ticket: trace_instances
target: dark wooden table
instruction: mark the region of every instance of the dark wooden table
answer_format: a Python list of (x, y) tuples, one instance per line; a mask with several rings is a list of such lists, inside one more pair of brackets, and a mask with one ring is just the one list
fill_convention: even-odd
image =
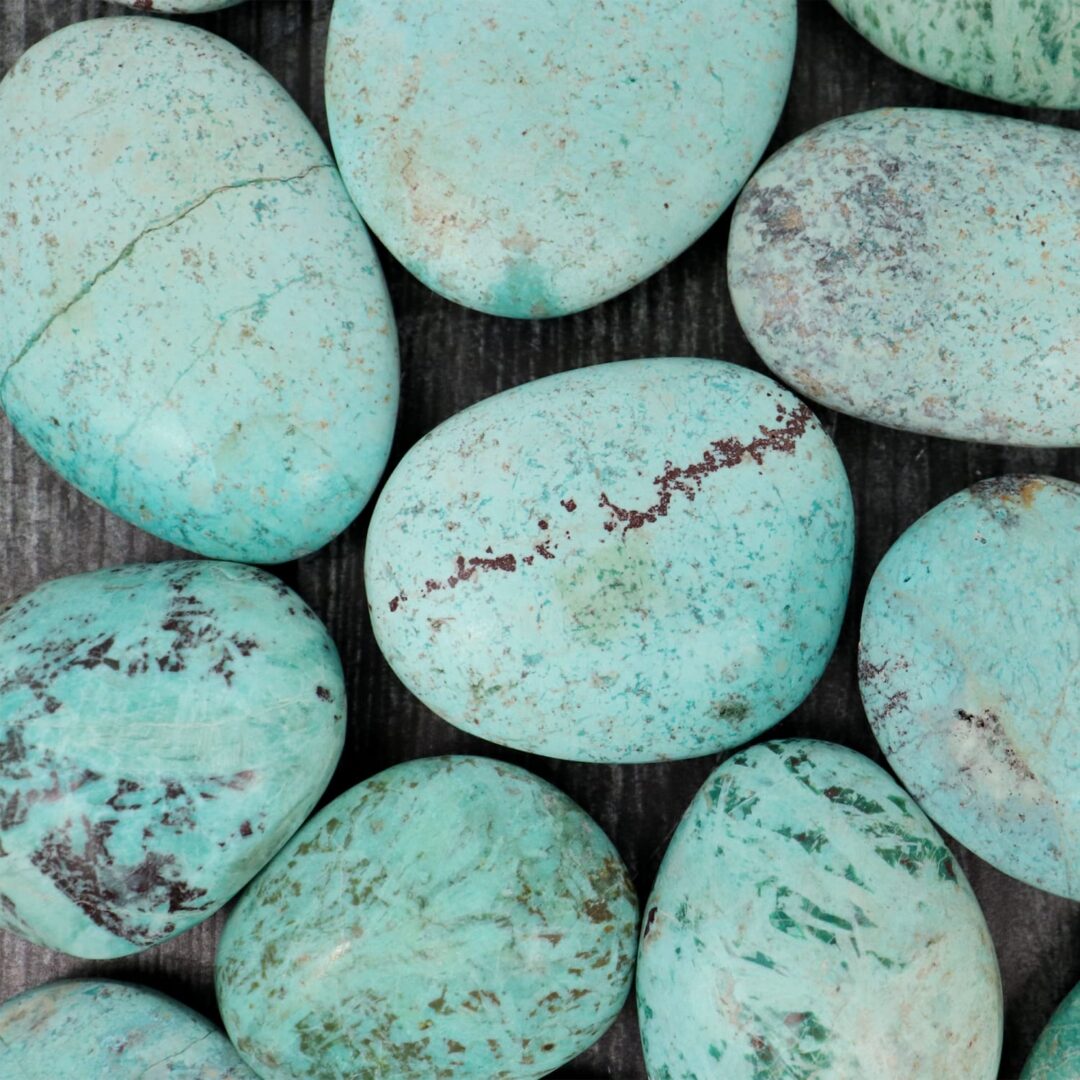
[[(729, 214), (665, 271), (621, 297), (577, 316), (544, 322), (514, 322), (473, 313), (436, 297), (381, 252), (399, 324), (403, 371), (401, 412), (391, 465), (435, 424), (475, 401), (551, 372), (621, 358), (670, 355), (723, 358), (764, 370), (739, 329), (727, 292), (724, 263)], [(643, 903), (668, 839), (684, 808), (719, 758), (639, 766), (585, 766), (510, 752), (460, 732), (431, 714), (401, 686), (375, 648), (366, 612), (361, 569), (366, 513), (337, 541), (305, 560), (274, 569), (321, 614), (338, 644), (347, 673), (351, 717), (347, 747), (327, 798), (392, 764), (432, 753), (473, 752), (516, 761), (558, 785), (590, 812), (612, 837), (632, 871)], [(1080, 481), (1080, 451), (1011, 449), (951, 442), (895, 432), (819, 410), (844, 457), (854, 492), (859, 528), (853, 590), (840, 645), (820, 684), (802, 707), (769, 734), (834, 739), (882, 761), (861, 708), (856, 681), (857, 628), (865, 587), (876, 564), (902, 530), (937, 502), (982, 477), (1010, 471), (1038, 471)], [(182, 552), (126, 525), (74, 491), (41, 463), (0, 416), (0, 606), (48, 578), (120, 563), (178, 557)], [(1005, 990), (1005, 1043), (1001, 1077), (1015, 1079), (1032, 1044), (1058, 1002), (1080, 977), (1080, 906), (1009, 879), (953, 844), (985, 911), (997, 948)], [(835, 116), (890, 104), (966, 108), (1080, 127), (1080, 116), (1000, 106), (938, 85), (896, 66), (849, 29), (824, 0), (800, 0), (799, 48), (792, 89), (773, 146)], [(211, 968), (223, 912), (191, 932), (136, 957), (114, 962), (81, 962), (0, 933), (0, 999), (55, 977), (100, 974), (142, 981), (216, 1017)], [(283, 83), (327, 136), (321, 77), (331, 0), (251, 0), (234, 9), (190, 20), (222, 35), (255, 57)], [(125, 11), (99, 0), (0, 0), (0, 73), (8, 69), (26, 47), (67, 23)], [(558, 1074), (562, 1077), (635, 1079), (645, 1077), (632, 1002), (605, 1038)]]

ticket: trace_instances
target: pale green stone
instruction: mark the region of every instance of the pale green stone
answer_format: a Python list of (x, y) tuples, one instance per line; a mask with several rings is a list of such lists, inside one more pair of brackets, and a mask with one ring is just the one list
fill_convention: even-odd
[(900, 536), (875, 571), (862, 614), (859, 673), (861, 693), (873, 730), (892, 767), (928, 814), (960, 842), (1004, 872), (1037, 887), (1080, 900), (1080, 485), (1051, 477), (1011, 476), (985, 480), (937, 505)]
[(875, 46), (901, 64), (931, 78), (967, 91), (1015, 104), (1067, 109), (1080, 108), (1080, 10), (1074, 0), (839, 0), (829, 0), (845, 19)]
[(772, 380), (733, 364), (705, 359), (648, 359), (588, 367), (549, 377), (494, 396), (446, 421), (408, 452), (384, 487), (371, 521), (365, 556), (365, 583), (374, 631), (384, 655), (409, 689), (447, 721), (495, 742), (564, 759), (615, 762), (687, 758), (744, 743), (797, 708), (821, 675), (839, 635), (850, 580), (854, 527), (850, 492), (840, 455), (807, 406)]
[(992, 941), (974, 895), (941, 837), (911, 799), (880, 767), (848, 748), (809, 739), (762, 743), (732, 756), (710, 776), (687, 810), (669, 846), (645, 910), (637, 973), (638, 1011), (647, 1066), (652, 1080), (994, 1080), (1002, 1043), (1002, 994)]
[(50, 983), (5, 1001), (0, 1008), (0, 1075), (7, 1080), (256, 1080), (255, 1074), (244, 1064), (223, 1033), (202, 1016), (166, 996), (146, 988), (109, 980), (86, 979)]
[(632, 978), (637, 922), (635, 894), (617, 852), (598, 826), (562, 792), (519, 768), (474, 756), (416, 760), (389, 769), (346, 792), (308, 822), (244, 895), (227, 922), (217, 957), (217, 995), (226, 1027), (245, 1060), (266, 1080), (465, 1080), (529, 1080), (545, 1075), (583, 1051), (607, 1029), (625, 1001)]

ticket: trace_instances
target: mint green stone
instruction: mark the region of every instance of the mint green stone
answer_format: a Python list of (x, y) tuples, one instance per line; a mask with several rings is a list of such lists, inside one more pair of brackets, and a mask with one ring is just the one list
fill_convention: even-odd
[(859, 678), (863, 701), (875, 736), (896, 773), (925, 811), (957, 840), (1006, 874), (1061, 896), (1080, 898), (1080, 484), (1047, 476), (1011, 475), (984, 480), (940, 503), (898, 537), (877, 568), (867, 592), (861, 623)]
[(863, 36), (892, 59), (928, 77), (969, 92), (1015, 104), (1061, 109), (1080, 109), (1080, 12), (1074, 0), (887, 0), (830, 0), (834, 8)]
[(975, 896), (940, 835), (905, 792), (879, 767), (851, 749), (819, 741), (791, 740), (763, 743), (736, 753), (713, 772), (687, 809), (664, 858), (644, 914), (637, 973), (638, 1014), (649, 1077), (663, 1080), (995, 1080), (1002, 1043), (1002, 995), (993, 945)]
[(31, 47), (0, 84), (0, 403), (23, 438), (65, 479), (128, 522), (205, 556), (259, 563), (288, 561), (321, 547), (346, 527), (366, 503), (387, 460), (396, 417), (398, 366), (395, 328), (386, 290), (370, 239), (316, 130), (275, 79), (233, 45), (200, 29), (162, 19), (123, 17), (71, 24)]
[(262, 571), (226, 562), (171, 562), (128, 566), (48, 581), (8, 608), (0, 620), (0, 926), (34, 942), (81, 957), (105, 958), (129, 955), (173, 937), (213, 914), (259, 870), (302, 823), (329, 781), (343, 744), (345, 707), (344, 683), (335, 647), (317, 617), (292, 591)]
[(1028, 1058), (1020, 1080), (1076, 1080), (1080, 1075), (1080, 987), (1076, 987), (1054, 1013)]
[(193, 1010), (153, 990), (112, 980), (85, 979), (49, 983), (10, 999), (0, 1005), (0, 1075), (9, 1080), (257, 1080), (219, 1029)]
[(846, 474), (837, 450), (808, 407), (770, 378), (719, 360), (663, 358), (596, 365), (547, 377), (488, 398), (446, 421), (411, 449), (384, 486), (371, 520), (365, 555), (365, 581), (373, 628), (383, 654), (408, 688), (448, 722), (497, 743), (565, 759), (616, 763), (697, 757), (746, 742), (793, 711), (817, 682), (835, 646), (848, 596), (855, 521)]
[(222, 933), (215, 974), (224, 1023), (240, 1053), (264, 1080), (344, 1078), (359, 1080), (529, 1080), (551, 1072), (587, 1048), (609, 1027), (626, 999), (632, 976), (637, 914), (635, 894), (617, 852), (598, 826), (565, 794), (521, 769), (475, 756), (416, 760), (387, 770), (348, 791), (311, 819), (244, 894)]
[(365, 220), (398, 260), (428, 286), (456, 302), (496, 315), (533, 318), (563, 315), (595, 305), (639, 283), (677, 256), (711, 226), (735, 197), (769, 142), (788, 92), (796, 41), (796, 0), (659, 0), (644, 4), (571, 0), (409, 0), (402, 2), (335, 0), (327, 43), (326, 106), (333, 146), (346, 183)]

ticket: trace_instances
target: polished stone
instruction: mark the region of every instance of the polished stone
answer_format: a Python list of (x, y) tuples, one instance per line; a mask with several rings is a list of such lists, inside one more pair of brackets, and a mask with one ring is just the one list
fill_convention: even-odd
[(82, 957), (101, 958), (130, 954), (168, 939), (208, 917), (249, 881), (302, 823), (328, 782), (342, 748), (346, 699), (338, 655), (323, 626), (297, 595), (264, 572), (230, 563), (176, 562), (123, 567), (59, 579), (40, 586), (0, 615), (0, 926), (35, 942)]
[(256, 1080), (255, 1075), (241, 1060), (223, 1033), (200, 1015), (164, 995), (145, 988), (109, 980), (89, 979), (49, 983), (0, 1004), (0, 1074), (9, 1080)]
[(759, 170), (740, 198), (732, 224), (729, 252), (730, 288), (739, 320), (757, 352), (779, 377), (816, 401), (871, 422), (931, 435), (988, 442), (1048, 446), (1080, 446), (1080, 388), (1073, 359), (1080, 353), (1080, 266), (1075, 257), (1080, 206), (1080, 132), (1001, 117), (947, 110), (887, 109), (847, 116), (814, 129), (783, 148)]
[(931, 78), (970, 92), (1014, 104), (1064, 109), (1080, 108), (1080, 12), (1074, 0), (949, 0), (890, 0), (886, 4), (867, 0), (830, 0), (833, 6), (863, 36), (897, 62)]
[(320, 547), (348, 525), (369, 498), (388, 456), (398, 404), (396, 332), (382, 276), (371, 243), (324, 145), (306, 117), (271, 76), (228, 42), (196, 28), (160, 18), (111, 18), (68, 25), (30, 48), (0, 84), (0, 401), (18, 431), (44, 459), (84, 493), (141, 528), (206, 556), (265, 563), (289, 560)]
[(242, 1055), (265, 1080), (331, 1077), (520, 1080), (543, 1076), (586, 1049), (606, 1030), (625, 1002), (632, 976), (637, 916), (635, 894), (617, 852), (596, 824), (561, 792), (519, 768), (475, 756), (420, 759), (388, 769), (345, 793), (308, 823), (242, 897), (224, 929), (217, 961), (218, 999), (227, 1029)]
[(1020, 1080), (1076, 1080), (1080, 1075), (1080, 988), (1075, 988), (1055, 1012), (1033, 1049)]
[(944, 501), (915, 523), (897, 540), (877, 569), (869, 587), (862, 616), (859, 673), (862, 696), (873, 730), (892, 767), (926, 812), (959, 841), (1006, 874), (1060, 895), (1080, 898), (1080, 485), (1050, 477), (1008, 476), (986, 480)]
[(848, 481), (834, 445), (807, 407), (775, 382), (747, 369), (716, 360), (656, 359), (595, 366), (549, 377), (494, 396), (446, 421), (408, 452), (385, 486), (372, 517), (366, 548), (365, 580), (374, 631), (384, 654), (405, 685), (440, 716), (466, 730), (505, 745), (567, 759), (620, 762), (696, 757), (747, 741), (791, 712), (808, 694), (825, 667), (839, 633), (850, 580), (854, 525)]
[(904, 791), (878, 766), (850, 749), (818, 741), (792, 740), (760, 744), (736, 753), (711, 775), (689, 807), (671, 842), (645, 910), (637, 977), (639, 1019), (649, 1075), (657, 1080), (774, 1080), (819, 1077), (870, 1080), (995, 1080), (1002, 1040), (1002, 998), (993, 945), (977, 901), (941, 837)]
[(335, 0), (327, 49), (326, 102), (332, 140), (345, 181), (365, 220), (401, 263), (430, 287), (452, 300), (499, 316), (551, 317), (590, 307), (631, 287), (657, 271), (697, 239), (729, 205), (761, 156), (776, 126), (789, 87), (796, 37), (796, 0), (672, 0), (634, 5), (568, 0), (508, 4), (499, 0), (411, 0), (406, 4)]

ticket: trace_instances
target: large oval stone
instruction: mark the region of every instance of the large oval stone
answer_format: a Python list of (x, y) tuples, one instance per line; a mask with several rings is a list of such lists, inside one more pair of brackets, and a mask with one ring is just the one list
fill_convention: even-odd
[(635, 895), (618, 854), (597, 825), (560, 791), (519, 768), (472, 756), (415, 760), (388, 770), (349, 790), (310, 821), (242, 897), (225, 927), (217, 959), (218, 999), (227, 1029), (242, 1055), (263, 1078), (384, 1077), (402, 1080), (467, 1077), (525, 1080), (546, 1075), (587, 1048), (611, 1024), (626, 999), (632, 977), (637, 920)]
[(878, 4), (863, 0), (830, 0), (833, 6), (859, 33), (897, 62), (928, 77), (966, 91), (1015, 104), (1064, 109), (1080, 108), (1080, 18), (1073, 0), (898, 0)]
[(65, 478), (127, 521), (200, 554), (253, 562), (287, 561), (321, 546), (344, 528), (365, 504), (386, 462), (397, 410), (396, 330), (372, 245), (326, 150), (310, 122), (269, 74), (229, 43), (194, 27), (149, 18), (115, 18), (72, 24), (30, 48), (0, 85), (0, 402), (21, 434)]
[(671, 842), (646, 908), (638, 962), (638, 1010), (649, 1077), (721, 1077), (732, 1080), (811, 1076), (897, 1080), (932, 1078), (995, 1079), (1002, 1041), (1002, 996), (993, 946), (979, 906), (961, 871), (929, 821), (884, 770), (848, 748), (807, 739), (764, 743), (737, 753), (713, 773), (690, 805)]
[(174, 936), (208, 917), (251, 879), (304, 820), (328, 782), (342, 748), (346, 697), (337, 652), (321, 623), (298, 597), (274, 578), (248, 567), (209, 561), (130, 566), (54, 580), (25, 595), (0, 618), (0, 926), (32, 941), (79, 956), (102, 958), (133, 953)]
[(745, 182), (771, 137), (786, 97), (796, 42), (795, 0), (674, 0), (631, 6), (567, 0), (508, 4), (499, 0), (409, 0), (407, 7), (364, 0), (335, 0), (329, 35), (326, 77), (327, 110), (334, 150), (350, 191), (370, 227), (406, 267), (437, 292), (458, 302), (499, 316), (552, 317), (592, 306), (637, 284), (678, 255), (715, 221)]
[(223, 1033), (200, 1015), (180, 1003), (147, 988), (109, 980), (87, 979), (48, 983), (10, 999), (0, 1006), (0, 1074), (13, 1080), (93, 1080), (97, 1078), (161, 1080), (256, 1080), (255, 1074), (244, 1064)]
[(1080, 1075), (1080, 987), (1073, 990), (1055, 1012), (1034, 1047), (1022, 1073), (1021, 1080), (1073, 1080)]
[(938, 505), (901, 535), (876, 570), (867, 594), (862, 619), (859, 672), (862, 696), (874, 733), (894, 769), (928, 814), (963, 844), (1007, 874), (1054, 893), (1080, 898), (1080, 485), (1048, 477), (1008, 476), (981, 482)]
[(660, 359), (622, 362), (563, 373), (493, 396), (445, 422), (408, 452), (380, 494), (367, 539), (365, 575), (373, 628), (384, 654), (405, 685), (440, 716), (470, 732), (509, 746), (568, 759), (617, 762), (694, 757), (739, 744), (779, 721), (803, 700), (823, 671), (839, 634), (850, 578), (854, 525), (848, 481), (834, 446), (806, 406), (769, 378), (716, 360)]
[(116, 0), (116, 2), (141, 11), (157, 14), (194, 14), (214, 11), (238, 4), (243, 0)]
[(843, 117), (801, 136), (764, 164), (741, 196), (733, 221), (729, 254), (731, 293), (740, 322), (757, 351), (778, 376), (819, 402), (872, 422), (931, 435), (1025, 445), (1080, 445), (1080, 388), (1075, 357), (1080, 353), (1080, 263), (1074, 258), (1080, 214), (1080, 132), (987, 115), (920, 109), (890, 109)]

